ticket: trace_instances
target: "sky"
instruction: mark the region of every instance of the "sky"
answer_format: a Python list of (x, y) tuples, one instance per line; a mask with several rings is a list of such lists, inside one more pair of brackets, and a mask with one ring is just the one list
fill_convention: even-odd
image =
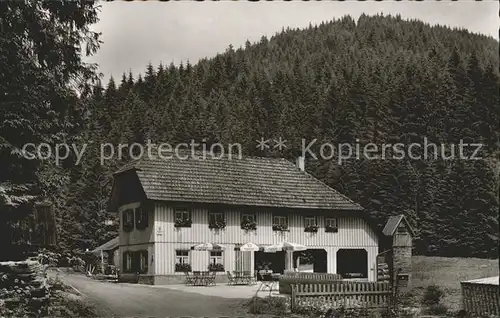
[(247, 39), (251, 42), (258, 41), (263, 35), (271, 36), (287, 27), (300, 28), (349, 15), (356, 19), (363, 13), (370, 15), (381, 13), (394, 15), (399, 14), (404, 18), (415, 18), (429, 23), (466, 28), (472, 32), (486, 34), (498, 39), (499, 21), (499, 10), (497, 1), (489, 0), (478, 2), (467, 0), (453, 2), (448, 1), (362, 2), (356, 1), (340, 2), (334, 1), (294, 2), (258, 2), (236, 1), (203, 2), (185, 1), (174, 2), (140, 1), (129, 2), (119, 1), (100, 3), (99, 22), (92, 26), (93, 31), (102, 32), (100, 51), (85, 61), (99, 63), (99, 71), (104, 74), (103, 80), (105, 84), (112, 75), (118, 80), (123, 72), (131, 70), (135, 77), (143, 72), (150, 61), (156, 68), (160, 63), (167, 64), (189, 60), (194, 65), (200, 58), (213, 56), (223, 51), (231, 44), (236, 48), (243, 46)]

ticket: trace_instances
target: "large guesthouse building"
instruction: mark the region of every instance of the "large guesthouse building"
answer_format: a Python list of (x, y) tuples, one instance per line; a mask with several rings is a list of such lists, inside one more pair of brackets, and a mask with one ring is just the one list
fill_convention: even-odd
[[(377, 276), (376, 261), (378, 250), (378, 236), (367, 220), (362, 207), (332, 188), (305, 172), (303, 158), (299, 158), (295, 164), (285, 159), (277, 158), (244, 157), (240, 159), (227, 157), (215, 158), (208, 156), (204, 159), (191, 156), (180, 158), (175, 156), (167, 160), (146, 158), (130, 163), (114, 174), (114, 184), (108, 209), (120, 214), (119, 249), (121, 280), (138, 279), (140, 283), (155, 284), (180, 283), (184, 278), (183, 271), (218, 271), (219, 280), (224, 278), (226, 271), (243, 270), (254, 271), (265, 265), (277, 273), (296, 266), (292, 252), (265, 253), (261, 251), (245, 252), (238, 251), (238, 246), (250, 242), (262, 247), (283, 242), (305, 245), (314, 256), (313, 270), (317, 272), (338, 273), (345, 278), (353, 278), (375, 281)], [(203, 251), (192, 249), (196, 244), (209, 243), (220, 245), (223, 249)]]

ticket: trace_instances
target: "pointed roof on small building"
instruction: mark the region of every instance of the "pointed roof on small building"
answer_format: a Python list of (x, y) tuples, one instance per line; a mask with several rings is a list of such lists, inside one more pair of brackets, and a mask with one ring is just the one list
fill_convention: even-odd
[(91, 251), (93, 254), (98, 253), (99, 253), (102, 251), (106, 252), (107, 251), (113, 250), (119, 247), (119, 237), (116, 237), (111, 240), (105, 243)]
[(401, 214), (402, 215), (393, 216), (389, 217), (389, 218), (383, 230), (383, 234), (387, 236), (393, 236), (394, 234), (401, 222), (404, 222), (408, 230), (410, 231), (411, 235), (415, 235), (413, 229), (407, 220), (405, 216)]

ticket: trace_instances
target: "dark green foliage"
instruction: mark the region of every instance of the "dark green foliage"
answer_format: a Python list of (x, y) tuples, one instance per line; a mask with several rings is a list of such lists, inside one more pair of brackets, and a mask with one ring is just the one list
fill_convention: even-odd
[(269, 297), (263, 298), (255, 296), (246, 303), (246, 305), (250, 314), (263, 314), (272, 315), (277, 317), (290, 316), (290, 312), (289, 299), (284, 297)]
[[(83, 162), (71, 168), (73, 157), (64, 169), (45, 164), (39, 175), (56, 205), (59, 221), (59, 236), (63, 249), (80, 251), (98, 246), (116, 235), (117, 226), (106, 227), (103, 220), (119, 218), (116, 214), (104, 211), (111, 188), (111, 173), (125, 161), (112, 160), (100, 165), (98, 144), (145, 142), (150, 138), (154, 143), (203, 142), (209, 147), (216, 142), (241, 144), (244, 155), (282, 156), (292, 160), (300, 153), (302, 138), (306, 144), (317, 138), (313, 151), (318, 154), (320, 143), (363, 145), (370, 143), (424, 143), (448, 144), (463, 141), (485, 144), (480, 154), (485, 160), (376, 160), (364, 158), (345, 160), (339, 165), (336, 152), (330, 161), (307, 158), (306, 167), (310, 173), (365, 207), (370, 219), (381, 228), (389, 215), (404, 213), (416, 229), (415, 250), (416, 254), (496, 257), (498, 245), (492, 220), (498, 218), (500, 109), (499, 105), (498, 42), (489, 37), (394, 17), (362, 15), (357, 22), (348, 17), (300, 30), (288, 28), (270, 38), (263, 37), (258, 43), (246, 43), (244, 48), (229, 47), (226, 52), (194, 64), (147, 66), (144, 74), (124, 74), (118, 82), (112, 78), (105, 87), (98, 85), (78, 98), (64, 89), (54, 104), (64, 120), (66, 137), (79, 143), (89, 143)], [(36, 81), (33, 85), (55, 83), (62, 88), (61, 82), (32, 66), (28, 60), (9, 54), (0, 64), (12, 78), (5, 83), (23, 82)], [(49, 93), (42, 90), (22, 96), (30, 107), (12, 108), (2, 100), (1, 123), (5, 112), (12, 118), (34, 120), (48, 115), (42, 107)], [(9, 159), (8, 171), (11, 179), (17, 178), (22, 183), (33, 179), (36, 163)], [(287, 140), (286, 147), (282, 152), (272, 147), (262, 150), (255, 147), (261, 137)], [(62, 129), (56, 125), (36, 136), (24, 135), (31, 142), (58, 135), (51, 133)], [(30, 130), (21, 124), (20, 129), (0, 130), (0, 137), (20, 135), (19, 131)], [(22, 51), (7, 48), (15, 43), (2, 35), (7, 52)], [(0, 91), (22, 92), (4, 84), (0, 84)], [(83, 22), (96, 18), (90, 10)], [(415, 148), (415, 155), (422, 155), (426, 150)], [(78, 68), (72, 67), (60, 74), (75, 72)], [(14, 172), (22, 170), (30, 173), (17, 176)], [(81, 6), (81, 4), (57, 4), (61, 6)], [(81, 121), (75, 118), (84, 110)], [(66, 56), (60, 53), (55, 59)]]
[[(241, 144), (244, 155), (283, 156), (293, 160), (300, 153), (302, 138), (306, 144), (317, 138), (316, 144), (311, 149), (318, 155), (320, 143), (340, 144), (345, 142), (362, 147), (367, 143), (444, 143), (474, 142), (484, 144), (480, 154), (485, 160), (449, 160), (433, 159), (377, 160), (362, 158), (337, 162), (337, 152), (330, 161), (307, 158), (306, 166), (309, 172), (364, 206), (372, 221), (381, 228), (390, 215), (404, 213), (416, 230), (415, 253), (432, 255), (496, 257), (498, 243), (491, 235), (491, 218), (498, 218), (498, 156), (500, 111), (498, 94), (498, 57), (495, 53), (498, 43), (491, 38), (442, 27), (431, 27), (419, 21), (404, 21), (399, 17), (363, 16), (355, 23), (349, 17), (301, 30), (287, 29), (276, 35), (238, 49), (232, 47), (211, 59), (202, 59), (196, 64), (147, 66), (144, 76), (124, 75), (119, 88), (112, 79), (103, 94), (99, 88), (89, 103), (95, 110), (89, 120), (90, 130), (85, 137), (96, 142), (145, 142), (149, 137), (154, 143), (203, 142), (208, 146), (215, 142)], [(98, 191), (103, 200), (111, 188), (100, 188), (90, 179), (77, 186), (77, 192), (87, 188), (78, 198), (88, 202), (72, 203), (68, 209), (92, 215), (91, 202)], [(261, 137), (287, 139), (287, 148), (280, 152), (272, 147), (263, 151), (254, 147)], [(84, 245), (102, 243), (103, 239), (90, 231), (73, 236), (89, 239)], [(82, 219), (88, 230), (100, 228), (94, 219), (103, 220), (103, 213)], [(107, 166), (91, 168), (104, 179), (119, 162)], [(433, 154), (432, 145), (427, 150), (415, 148), (414, 155)], [(109, 117), (109, 131), (100, 121)]]
[(427, 287), (423, 296), (422, 303), (428, 306), (441, 304), (440, 303), (444, 295), (444, 293), (439, 286), (433, 285)]

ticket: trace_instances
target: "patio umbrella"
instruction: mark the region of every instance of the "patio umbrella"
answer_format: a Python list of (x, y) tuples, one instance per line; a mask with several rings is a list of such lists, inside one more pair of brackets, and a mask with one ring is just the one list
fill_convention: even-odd
[[(236, 248), (235, 249), (235, 250), (243, 252), (255, 252), (260, 250), (260, 247), (254, 243), (248, 242)], [(241, 257), (239, 254), (236, 260), (236, 265), (240, 261)]]
[(225, 248), (224, 246), (219, 244), (213, 243), (208, 243), (206, 242), (192, 247), (193, 250), (202, 251), (222, 250), (226, 249)]
[(259, 246), (253, 243), (249, 242), (240, 246), (238, 249), (243, 252), (252, 251), (258, 251), (260, 250)]
[(264, 252), (270, 253), (274, 253), (280, 251), (302, 251), (307, 250), (307, 247), (303, 245), (295, 243), (283, 242), (276, 244), (270, 246), (264, 247)]

